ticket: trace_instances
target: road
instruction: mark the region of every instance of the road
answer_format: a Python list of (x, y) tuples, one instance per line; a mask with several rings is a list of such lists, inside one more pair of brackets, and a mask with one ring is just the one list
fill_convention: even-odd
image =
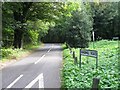
[(32, 54), (15, 63), (10, 65), (3, 69), (2, 70), (2, 88), (60, 88), (60, 72), (62, 61), (62, 49), (60, 45), (61, 44), (45, 44), (44, 47), (40, 48), (35, 52)]

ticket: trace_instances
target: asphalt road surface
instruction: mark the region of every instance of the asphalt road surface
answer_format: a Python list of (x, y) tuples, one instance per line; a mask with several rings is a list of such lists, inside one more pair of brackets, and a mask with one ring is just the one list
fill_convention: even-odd
[(62, 61), (62, 49), (60, 45), (61, 44), (45, 44), (45, 46), (37, 50), (32, 54), (15, 63), (10, 65), (3, 69), (2, 70), (2, 88), (60, 88), (60, 72)]

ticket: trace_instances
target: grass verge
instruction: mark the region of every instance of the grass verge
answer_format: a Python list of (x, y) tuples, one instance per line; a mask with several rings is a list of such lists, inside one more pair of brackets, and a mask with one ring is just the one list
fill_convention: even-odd
[(1, 49), (2, 53), (2, 58), (1, 63), (9, 62), (13, 60), (17, 60), (28, 55), (34, 51), (34, 50), (43, 45), (43, 44), (39, 45), (33, 45), (35, 46), (31, 45), (28, 45), (24, 48), (26, 49), (18, 49), (6, 48), (8, 49), (4, 48)]

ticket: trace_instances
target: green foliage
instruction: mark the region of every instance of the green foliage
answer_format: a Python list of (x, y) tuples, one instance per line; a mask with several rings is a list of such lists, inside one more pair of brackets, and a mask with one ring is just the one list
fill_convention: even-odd
[(66, 37), (66, 42), (72, 47), (78, 48), (77, 47), (83, 48), (88, 47), (88, 43), (91, 39), (90, 31), (92, 30), (92, 20), (88, 13), (87, 12), (86, 8), (84, 7), (86, 6), (83, 6), (79, 9), (81, 10), (77, 10), (72, 12), (72, 16), (69, 21), (69, 23), (67, 28)]
[(40, 20), (35, 21), (34, 22), (32, 21), (28, 21), (27, 24), (27, 29), (24, 35), (24, 43), (28, 44), (32, 43), (30, 44), (36, 44), (40, 42), (42, 37), (44, 37), (48, 32), (49, 27), (51, 24), (51, 23)]
[[(47, 2), (41, 2), (37, 3), (31, 2), (19, 2), (9, 3), (7, 2), (3, 3), (2, 7), (3, 15), (2, 19), (3, 27), (3, 39), (4, 46), (8, 46), (5, 44), (9, 42), (10, 47), (12, 45), (16, 46), (17, 45), (22, 44), (23, 35), (25, 39), (27, 35), (29, 39), (28, 41), (32, 40), (34, 37), (35, 36), (28, 33), (32, 31), (30, 30), (33, 30), (33, 34), (37, 33), (37, 30), (39, 34), (38, 38), (36, 37), (35, 37), (37, 40), (32, 42), (36, 43), (36, 41), (38, 41), (42, 39), (43, 41), (52, 42), (66, 42), (72, 47), (88, 47), (88, 43), (91, 39), (91, 31), (94, 30), (95, 32), (95, 38), (96, 40), (102, 38), (112, 39), (113, 36), (119, 36), (118, 30), (117, 27), (119, 26), (118, 3), (116, 2), (96, 3), (92, 3), (86, 2), (82, 3), (81, 1), (77, 2), (67, 2), (65, 3), (61, 2), (57, 3)], [(7, 35), (10, 41), (5, 41)], [(24, 45), (28, 42), (24, 42), (24, 44), (22, 45)], [(19, 36), (19, 37), (16, 36), (20, 35)], [(17, 43), (16, 44), (16, 45), (13, 44)], [(26, 41), (28, 40), (23, 40)]]
[[(54, 21), (57, 16), (61, 15), (62, 10), (63, 6), (63, 3), (59, 3), (39, 2), (38, 3), (32, 2), (16, 2), (12, 3), (12, 2), (7, 3), (9, 2), (4, 2), (3, 5), (3, 9), (2, 7), (3, 13), (3, 30), (7, 29), (13, 31), (14, 33), (12, 34), (14, 34), (12, 38), (13, 40), (12, 42), (14, 46), (14, 48), (21, 48), (22, 44), (22, 42), (24, 34), (28, 33), (29, 35), (27, 35), (27, 36), (33, 40), (34, 39), (33, 43), (34, 42), (35, 44), (37, 40), (38, 38), (38, 34), (35, 38), (34, 34), (35, 35), (36, 32), (32, 31), (26, 31), (27, 30), (38, 30), (39, 35), (39, 39), (44, 36), (47, 32), (49, 24), (48, 22)], [(28, 27), (27, 23), (31, 24), (32, 25)], [(30, 32), (32, 32), (34, 35), (31, 35)], [(2, 35), (5, 36), (5, 34)], [(30, 37), (28, 36), (30, 35)], [(27, 43), (26, 41), (25, 43)], [(31, 28), (33, 29), (30, 29)], [(8, 34), (9, 36), (9, 33)], [(36, 38), (36, 41), (35, 40)]]
[(2, 53), (2, 61), (5, 62), (6, 60), (15, 59), (16, 59), (22, 55), (26, 54), (27, 53), (29, 52), (27, 50), (17, 49), (14, 50), (10, 48), (6, 49), (3, 48), (1, 49)]
[(7, 62), (13, 59), (16, 60), (22, 57), (23, 55), (23, 57), (29, 54), (35, 49), (41, 46), (39, 45), (38, 44), (33, 46), (32, 44), (26, 44), (28, 45), (24, 45), (24, 48), (26, 49), (17, 49), (7, 48), (3, 48), (1, 49), (2, 55), (2, 60), (1, 60), (3, 63), (7, 61)]
[(64, 5), (63, 10), (66, 12), (62, 12), (62, 16), (58, 17), (55, 22), (55, 26), (54, 27), (50, 27), (49, 30), (48, 34), (44, 37), (43, 41), (46, 42), (66, 42), (72, 47), (87, 47), (91, 37), (90, 32), (92, 29), (92, 22), (93, 22), (90, 11), (91, 9), (89, 5), (87, 5), (87, 7), (81, 3), (75, 3), (69, 2)]
[(118, 16), (119, 16), (118, 11), (118, 2), (102, 2), (98, 4), (92, 3), (91, 2), (92, 13), (93, 11), (94, 26), (93, 26), (95, 33), (95, 39), (101, 39), (99, 38), (106, 39), (111, 39), (115, 36), (119, 36), (118, 27), (118, 22), (119, 24), (118, 19), (119, 21)]
[(24, 44), (27, 45), (28, 44), (37, 45), (38, 41), (38, 35), (39, 35), (38, 31), (28, 30), (30, 31), (27, 31), (24, 35)]
[(70, 2), (63, 4), (62, 8), (63, 7), (61, 12), (59, 16), (54, 18), (54, 23), (53, 24), (55, 25), (50, 26), (48, 33), (45, 37), (42, 38), (42, 41), (45, 42), (65, 42), (66, 34), (67, 30), (65, 29), (68, 29), (68, 21), (69, 23), (68, 18), (72, 16), (71, 13), (72, 11), (76, 10), (79, 6), (79, 4), (77, 3), (73, 3)]
[(4, 47), (8, 47), (12, 46), (13, 42), (12, 44), (13, 40), (13, 33), (14, 33), (12, 29), (10, 28), (4, 28), (2, 32), (3, 36), (2, 34), (2, 39), (3, 43), (2, 46)]
[[(91, 88), (92, 86), (92, 80), (95, 76), (96, 77), (100, 78), (100, 88), (112, 88), (117, 89), (119, 84), (118, 78), (119, 80), (118, 65), (118, 41), (113, 41), (101, 40), (103, 41), (99, 41), (95, 42), (95, 47), (94, 49), (98, 51), (99, 62), (98, 63), (98, 69), (96, 69), (95, 64), (95, 60), (97, 59), (90, 57), (82, 56), (82, 66), (81, 70), (76, 64), (75, 66), (72, 56), (68, 53), (70, 52), (69, 49), (65, 49), (63, 55), (64, 53), (64, 58), (62, 74), (63, 81), (62, 83), (62, 87), (67, 88)], [(78, 57), (79, 59), (79, 49), (76, 49), (76, 54)], [(93, 49), (92, 42), (91, 41), (89, 48), (87, 49)]]

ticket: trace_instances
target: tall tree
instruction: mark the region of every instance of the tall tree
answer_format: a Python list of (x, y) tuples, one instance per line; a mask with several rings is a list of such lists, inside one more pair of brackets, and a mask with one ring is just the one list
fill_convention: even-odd
[[(47, 3), (43, 2), (38, 3), (36, 2), (8, 2), (10, 3), (5, 2), (3, 5), (3, 12), (8, 12), (6, 13), (12, 12), (10, 13), (13, 17), (14, 23), (13, 27), (14, 25), (14, 43), (13, 41), (14, 48), (21, 48), (22, 42), (23, 34), (25, 31), (25, 27), (27, 20), (29, 20), (36, 21), (37, 19), (44, 20), (53, 20), (55, 16), (59, 14), (59, 10), (61, 10), (61, 6), (63, 6), (59, 4), (61, 3), (49, 3), (45, 2)], [(6, 11), (4, 8), (6, 8), (7, 7)], [(4, 15), (3, 16), (4, 18)]]
[(116, 26), (117, 28), (117, 24), (118, 10), (118, 3), (116, 2), (102, 2), (98, 4), (95, 3), (91, 3), (92, 10), (93, 12), (94, 26), (93, 26), (95, 33), (95, 39), (100, 39), (98, 38), (107, 39), (112, 39), (112, 37), (117, 36), (118, 36), (117, 30)]
[(66, 42), (72, 47), (79, 48), (77, 47), (81, 48), (85, 48), (88, 47), (89, 42), (91, 39), (91, 33), (93, 24), (93, 20), (90, 12), (90, 6), (88, 10), (88, 6), (87, 5), (89, 4), (85, 4), (81, 3), (78, 9), (72, 12), (71, 16), (72, 15), (73, 16), (69, 19), (68, 28), (66, 34)]
[(88, 43), (90, 40), (91, 36), (92, 24), (93, 20), (92, 17), (90, 9), (91, 10), (89, 3), (87, 4), (86, 2), (85, 4), (81, 3), (73, 3), (73, 2), (71, 3), (69, 2), (64, 5), (64, 13), (63, 11), (62, 16), (58, 17), (58, 19), (56, 21), (55, 26), (50, 28), (48, 35), (43, 39), (48, 42), (48, 41), (51, 42), (65, 42), (71, 46), (72, 47), (78, 48), (77, 47), (83, 48), (88, 47)]

